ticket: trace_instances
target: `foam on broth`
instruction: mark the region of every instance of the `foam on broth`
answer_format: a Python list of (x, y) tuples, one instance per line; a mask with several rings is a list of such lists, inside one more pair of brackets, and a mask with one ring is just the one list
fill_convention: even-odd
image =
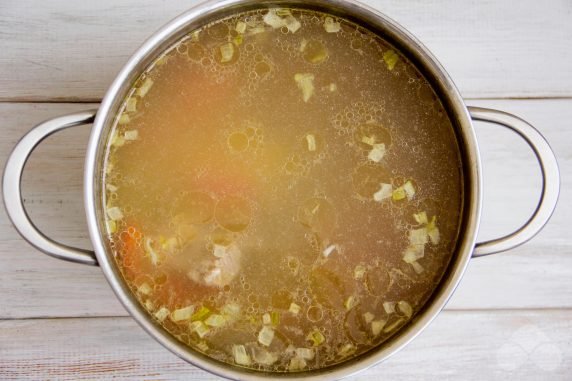
[(184, 343), (220, 361), (256, 369), (279, 371), (297, 371), (321, 368), (347, 360), (383, 343), (414, 317), (437, 286), (454, 250), (462, 205), (462, 177), (459, 152), (450, 119), (426, 80), (406, 58), (376, 35), (348, 21), (305, 10), (272, 9), (240, 13), (190, 33), (160, 57), (143, 73), (126, 99), (108, 143), (104, 181), (108, 239), (121, 272), (141, 304), (158, 323)]

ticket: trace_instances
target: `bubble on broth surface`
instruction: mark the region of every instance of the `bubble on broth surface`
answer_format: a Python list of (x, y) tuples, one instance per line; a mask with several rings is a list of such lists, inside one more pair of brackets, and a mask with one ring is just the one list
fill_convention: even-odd
[(302, 40), (300, 50), (304, 59), (308, 62), (314, 64), (318, 64), (324, 62), (328, 57), (328, 50), (321, 41), (317, 40), (312, 40), (308, 41)]
[(298, 209), (297, 217), (299, 222), (306, 227), (307, 227), (322, 236), (326, 236), (332, 233), (336, 227), (338, 218), (337, 213), (331, 202), (324, 198), (312, 198), (304, 201)]
[(213, 25), (206, 29), (208, 36), (211, 37), (216, 40), (221, 40), (226, 39), (229, 33), (229, 28), (227, 24), (223, 22), (218, 22), (220, 23), (211, 24)]
[(215, 201), (208, 193), (196, 191), (197, 192), (192, 192), (182, 195), (176, 203), (174, 211), (180, 218), (179, 223), (188, 222), (194, 224), (201, 224), (208, 223), (213, 218), (215, 205)]
[(384, 184), (391, 183), (391, 178), (386, 170), (381, 165), (363, 164), (355, 169), (352, 175), (352, 182), (354, 189), (359, 196), (369, 199), (372, 199), (374, 194), (380, 189), (380, 184)]
[(371, 295), (378, 296), (384, 296), (389, 289), (390, 283), (390, 277), (387, 269), (376, 266), (366, 271), (365, 276), (365, 285), (367, 290)]
[(318, 305), (313, 305), (309, 307), (308, 308), (306, 314), (307, 319), (312, 322), (315, 323), (321, 321), (324, 313), (322, 307)]
[(201, 44), (196, 42), (192, 42), (187, 45), (187, 56), (193, 61), (200, 62), (204, 57), (205, 59), (206, 51), (205, 47)]
[(233, 151), (240, 152), (245, 151), (248, 147), (249, 143), (249, 139), (247, 135), (245, 133), (241, 132), (234, 132), (228, 136), (228, 144)]
[(215, 218), (220, 225), (226, 229), (233, 232), (239, 232), (245, 229), (250, 223), (252, 216), (252, 210), (249, 201), (243, 198), (235, 196), (227, 196), (219, 201), (216, 206), (215, 213)]

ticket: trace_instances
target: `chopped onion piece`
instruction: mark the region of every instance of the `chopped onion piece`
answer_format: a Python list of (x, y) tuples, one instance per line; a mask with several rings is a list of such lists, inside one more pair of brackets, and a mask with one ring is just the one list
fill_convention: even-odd
[(138, 130), (129, 130), (124, 132), (124, 139), (127, 141), (131, 141), (139, 139), (138, 138)]
[(131, 120), (129, 115), (124, 113), (120, 116), (118, 123), (121, 125), (128, 124), (130, 121)]
[(167, 252), (172, 253), (177, 250), (177, 249), (179, 245), (179, 240), (175, 237), (171, 237), (168, 239), (162, 239), (161, 242), (161, 249)]
[(309, 73), (299, 73), (294, 75), (294, 79), (302, 93), (304, 102), (308, 102), (312, 96), (314, 92), (315, 88), (313, 83), (315, 78), (313, 74)]
[(266, 350), (262, 348), (256, 347), (254, 348), (253, 349), (253, 357), (255, 361), (256, 362), (263, 365), (271, 365), (275, 363), (278, 359), (277, 355)]
[(392, 50), (389, 50), (383, 54), (383, 59), (386, 63), (387, 67), (390, 71), (393, 70), (399, 59), (399, 57), (396, 53), (396, 52)]
[(290, 361), (288, 368), (289, 371), (294, 371), (303, 370), (307, 365), (306, 361), (302, 358), (297, 357), (293, 357)]
[(375, 142), (375, 137), (373, 137), (363, 136), (361, 140), (362, 143), (372, 146), (374, 146)]
[(196, 332), (199, 337), (202, 338), (208, 334), (210, 330), (209, 329), (204, 322), (200, 321), (195, 321), (190, 324), (190, 326), (192, 331)]
[(291, 13), (290, 9), (284, 8), (277, 8), (276, 10), (276, 14), (281, 17), (291, 15)]
[(112, 162), (108, 162), (105, 168), (105, 172), (109, 174), (113, 169), (114, 168), (114, 164)]
[(300, 306), (295, 303), (291, 303), (289, 308), (289, 312), (290, 312), (295, 315), (296, 315), (300, 312), (301, 308)]
[(380, 183), (380, 188), (373, 196), (374, 201), (379, 202), (380, 202), (390, 197), (392, 197), (392, 185), (390, 184), (382, 183), (381, 185)]
[(332, 82), (329, 86), (329, 91), (331, 92), (335, 92), (337, 89), (337, 84), (333, 83)]
[(152, 79), (150, 78), (146, 78), (142, 84), (137, 90), (136, 93), (139, 97), (143, 98), (148, 92), (150, 90), (154, 83)]
[(159, 256), (156, 252), (152, 246), (152, 239), (148, 237), (146, 237), (144, 241), (145, 243), (145, 250), (151, 259), (151, 261), (153, 265), (157, 265), (159, 261)]
[(403, 261), (410, 264), (417, 261), (419, 259), (424, 257), (424, 245), (410, 245), (406, 250), (403, 257), (402, 258)]
[(111, 220), (107, 220), (106, 223), (106, 225), (108, 233), (115, 233), (117, 229), (117, 225), (115, 221)]
[(267, 326), (263, 326), (258, 335), (258, 342), (263, 345), (268, 346), (272, 343), (274, 336), (274, 331), (271, 327)]
[(234, 359), (236, 363), (236, 364), (243, 365), (247, 366), (251, 364), (251, 360), (249, 356), (246, 352), (245, 346), (241, 345), (233, 345), (232, 350)]
[(381, 144), (374, 144), (372, 149), (369, 153), (368, 155), (368, 159), (374, 162), (378, 163), (382, 160), (385, 155), (386, 151), (385, 144), (383, 143), (379, 143)]
[(365, 266), (361, 265), (357, 265), (354, 269), (354, 279), (359, 280), (363, 279), (363, 278), (365, 274), (366, 270)]
[(403, 187), (399, 187), (395, 189), (392, 194), (392, 199), (395, 201), (399, 201), (405, 199), (407, 196), (405, 191)]
[(247, 35), (254, 35), (259, 34), (265, 32), (265, 27), (262, 25), (257, 25), (259, 26), (255, 26), (249, 29)]
[(368, 324), (373, 321), (374, 317), (374, 316), (371, 312), (367, 312), (363, 314), (364, 319), (366, 323), (367, 324)]
[(271, 321), (272, 325), (276, 326), (279, 324), (280, 320), (280, 316), (279, 312), (275, 311), (272, 311), (270, 315), (271, 317)]
[(291, 344), (290, 343), (284, 351), (285, 354), (289, 355), (293, 355), (295, 351), (295, 347)]
[(313, 331), (308, 334), (307, 339), (311, 341), (312, 341), (314, 347), (321, 345), (325, 340), (325, 338), (321, 332), (317, 329), (314, 329)]
[(330, 245), (325, 249), (323, 251), (323, 253), (322, 253), (325, 258), (327, 258), (337, 249), (337, 245)]
[(222, 245), (215, 244), (213, 250), (213, 255), (216, 257), (221, 258), (225, 257), (225, 256), (227, 252), (227, 247)]
[(171, 320), (175, 322), (177, 322), (185, 320), (189, 320), (193, 314), (194, 310), (194, 306), (190, 304), (190, 306), (175, 310), (171, 313)]
[(111, 184), (106, 184), (106, 189), (110, 191), (111, 192), (115, 192), (119, 189), (117, 187)]
[(316, 143), (315, 136), (311, 134), (307, 134), (309, 135), (306, 135), (306, 139), (309, 152), (310, 151), (316, 151)]
[(194, 321), (202, 320), (207, 317), (210, 313), (210, 309), (209, 308), (205, 306), (200, 306), (202, 307), (191, 316), (191, 320)]
[(268, 325), (270, 325), (272, 323), (270, 314), (269, 313), (265, 313), (262, 318), (263, 324)]
[(228, 320), (235, 319), (239, 317), (240, 316), (240, 312), (241, 310), (240, 305), (233, 303), (229, 303), (224, 306), (221, 310), (221, 311), (226, 318)]
[(385, 302), (384, 301), (383, 306), (384, 309), (387, 314), (390, 314), (395, 312), (395, 308), (396, 304), (395, 302)]
[(144, 295), (148, 295), (152, 292), (152, 288), (150, 287), (148, 283), (144, 282), (141, 286), (138, 287), (138, 292)]
[(427, 235), (427, 229), (424, 227), (417, 229), (413, 229), (409, 231), (409, 241), (411, 245), (424, 245), (428, 242)]
[(356, 297), (352, 295), (353, 296), (348, 297), (344, 303), (346, 310), (350, 310), (355, 307), (359, 303)]
[(207, 352), (209, 348), (207, 343), (204, 341), (199, 341), (201, 342), (197, 343), (197, 348), (201, 350), (203, 352)]
[(407, 196), (408, 200), (411, 200), (414, 196), (416, 192), (416, 191), (412, 183), (408, 180), (403, 186), (403, 188)]
[(222, 272), (220, 267), (216, 267), (213, 269), (208, 273), (204, 276), (204, 281), (208, 284), (217, 284), (217, 282), (220, 282)]
[(412, 265), (413, 269), (417, 274), (421, 274), (424, 270), (424, 269), (421, 264), (420, 264), (416, 261), (414, 261), (410, 263)]
[(424, 211), (417, 213), (413, 214), (413, 216), (415, 220), (418, 224), (426, 224), (428, 223), (428, 219), (427, 215), (425, 211)]
[(242, 35), (238, 35), (233, 38), (233, 40), (234, 44), (238, 46), (242, 44), (243, 42), (243, 37)]
[(225, 324), (226, 320), (223, 315), (216, 314), (212, 314), (205, 320), (205, 324), (212, 327), (219, 327)]
[(274, 9), (269, 9), (268, 13), (263, 16), (263, 21), (268, 25), (275, 29), (282, 28), (280, 27), (285, 26), (284, 21), (281, 17), (276, 14), (276, 10)]
[(437, 227), (431, 228), (433, 229), (428, 230), (428, 235), (432, 243), (436, 245), (439, 244), (440, 240), (440, 233), (438, 228)]
[(110, 219), (114, 221), (119, 220), (120, 220), (123, 218), (123, 214), (119, 208), (117, 207), (112, 207), (107, 209), (107, 214)]
[(314, 359), (315, 355), (315, 353), (313, 349), (307, 348), (297, 348), (295, 351), (297, 357), (307, 360), (311, 360)]
[(436, 225), (436, 216), (433, 216), (431, 222), (427, 225), (427, 229), (429, 237), (432, 243), (436, 245), (440, 242), (440, 234), (439, 230)]
[(117, 131), (114, 131), (112, 134), (111, 141), (111, 145), (116, 147), (120, 147), (124, 145), (125, 143), (125, 141), (123, 137), (119, 135)]
[(311, 213), (314, 215), (316, 214), (320, 207), (320, 204), (318, 203), (316, 203), (316, 206), (312, 209)]
[(384, 333), (387, 333), (392, 331), (396, 328), (402, 323), (403, 323), (404, 319), (398, 319), (393, 323), (388, 326), (386, 326), (383, 330)]
[(341, 26), (339, 22), (334, 22), (333, 18), (331, 17), (326, 17), (324, 23), (324, 28), (327, 33), (336, 33), (340, 31), (341, 30)]
[(134, 112), (136, 111), (137, 99), (138, 98), (132, 97), (131, 97), (127, 100), (125, 110), (128, 112)]
[(290, 15), (284, 19), (284, 24), (291, 33), (295, 33), (297, 31), (301, 28), (301, 23), (294, 17)]
[(247, 25), (246, 23), (242, 21), (238, 21), (236, 25), (235, 30), (237, 33), (242, 34), (246, 31)]
[[(301, 28), (301, 24), (296, 18), (291, 15), (290, 11), (286, 10), (285, 11), (279, 10), (270, 9), (268, 13), (264, 15), (263, 20), (266, 24), (271, 26), (274, 30), (282, 27), (286, 27), (291, 33), (295, 33), (297, 31)], [(280, 17), (284, 15), (286, 17)]]
[(230, 42), (220, 45), (219, 49), (221, 54), (221, 58), (220, 62), (223, 63), (230, 62), (233, 58), (235, 50), (234, 44)]
[(300, 45), (299, 51), (302, 52), (304, 51), (308, 43), (308, 41), (304, 38), (303, 38)]
[(154, 303), (150, 300), (146, 300), (148, 301), (145, 301), (144, 305), (146, 309), (150, 312), (152, 312), (154, 309)]
[(371, 327), (372, 333), (374, 336), (378, 336), (381, 332), (386, 323), (386, 321), (384, 320), (376, 320), (371, 322)]
[(409, 318), (412, 316), (413, 310), (411, 306), (408, 302), (404, 301), (399, 301), (397, 305), (398, 308), (400, 312), (408, 318)]
[(357, 348), (356, 348), (354, 344), (350, 343), (348, 343), (344, 345), (338, 350), (338, 355), (345, 357), (350, 355), (354, 353)]
[(160, 322), (163, 322), (168, 315), (169, 317), (170, 311), (165, 307), (161, 307), (154, 315), (156, 319)]

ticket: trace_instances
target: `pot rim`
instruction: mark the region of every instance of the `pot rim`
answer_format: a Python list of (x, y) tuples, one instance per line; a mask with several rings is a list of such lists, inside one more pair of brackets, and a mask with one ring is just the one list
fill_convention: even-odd
[[(86, 154), (84, 184), (84, 200), (89, 232), (99, 264), (107, 280), (121, 303), (142, 328), (166, 348), (189, 363), (219, 376), (232, 379), (263, 380), (269, 377), (278, 377), (292, 379), (337, 379), (356, 374), (385, 360), (405, 346), (424, 330), (439, 313), (453, 294), (465, 271), (473, 251), (481, 215), (482, 195), (482, 183), (479, 152), (469, 113), (460, 94), (445, 70), (427, 48), (404, 28), (377, 10), (354, 0), (211, 0), (193, 7), (168, 23), (152, 35), (131, 57), (121, 70), (109, 88), (99, 108), (91, 133)], [(355, 358), (327, 368), (296, 373), (277, 373), (254, 371), (222, 363), (187, 347), (154, 322), (150, 315), (142, 309), (124, 282), (111, 253), (107, 253), (104, 242), (105, 235), (100, 222), (99, 196), (101, 185), (101, 154), (104, 143), (102, 136), (107, 126), (116, 117), (110, 113), (118, 100), (123, 98), (126, 87), (130, 87), (133, 76), (138, 75), (145, 69), (149, 57), (154, 55), (157, 48), (189, 26), (193, 21), (204, 20), (207, 15), (215, 15), (224, 10), (241, 9), (246, 6), (253, 8), (278, 7), (309, 8), (351, 17), (385, 32), (391, 39), (391, 43), (399, 44), (398, 49), (405, 53), (432, 83), (455, 125), (457, 139), (462, 156), (464, 183), (464, 199), (463, 212), (456, 250), (439, 287), (412, 321), (386, 342)]]

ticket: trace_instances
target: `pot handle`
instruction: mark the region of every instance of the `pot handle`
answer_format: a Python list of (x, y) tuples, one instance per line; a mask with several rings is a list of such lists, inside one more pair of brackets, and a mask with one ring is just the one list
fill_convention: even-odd
[(542, 189), (538, 205), (530, 218), (517, 230), (503, 237), (483, 242), (477, 243), (472, 256), (477, 257), (503, 252), (521, 245), (531, 239), (543, 228), (550, 218), (556, 206), (559, 194), (560, 184), (560, 175), (556, 158), (548, 143), (538, 130), (528, 123), (518, 117), (508, 113), (496, 110), (477, 107), (467, 107), (473, 120), (493, 123), (510, 129), (524, 139), (533, 151), (540, 165), (542, 180)]
[(21, 191), (22, 174), (27, 160), (37, 145), (50, 135), (58, 131), (71, 127), (92, 123), (96, 114), (96, 110), (90, 110), (58, 117), (41, 123), (28, 132), (17, 144), (8, 158), (3, 177), (3, 199), (7, 213), (16, 229), (25, 240), (41, 251), (53, 257), (72, 262), (93, 265), (97, 265), (97, 260), (94, 252), (67, 246), (54, 241), (43, 234), (30, 219), (24, 206)]

